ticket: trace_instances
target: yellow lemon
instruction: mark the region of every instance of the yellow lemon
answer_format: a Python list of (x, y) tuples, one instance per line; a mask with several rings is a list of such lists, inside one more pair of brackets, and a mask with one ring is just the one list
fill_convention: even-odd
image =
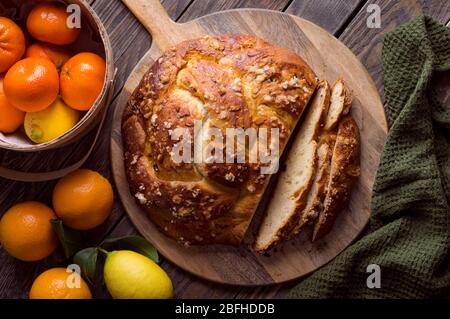
[(108, 290), (114, 299), (165, 299), (172, 298), (173, 294), (173, 286), (171, 280), (165, 271), (158, 265), (147, 257), (132, 251), (116, 251), (109, 253), (105, 262), (104, 273), (104, 279)]
[(80, 117), (80, 112), (69, 107), (58, 97), (51, 106), (44, 110), (39, 112), (29, 113), (25, 115), (24, 127), (27, 135), (34, 143), (43, 143), (48, 142), (63, 135), (75, 126)]

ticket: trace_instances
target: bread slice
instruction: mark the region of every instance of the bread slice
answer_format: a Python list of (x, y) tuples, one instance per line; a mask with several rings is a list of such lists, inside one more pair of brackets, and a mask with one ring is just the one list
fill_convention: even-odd
[(336, 139), (337, 128), (337, 124), (341, 119), (344, 114), (350, 111), (352, 100), (350, 93), (342, 79), (338, 79), (334, 84), (331, 90), (330, 104), (320, 136), (319, 141), (318, 161), (317, 170), (313, 181), (312, 186), (307, 198), (306, 203), (299, 213), (300, 219), (286, 239), (290, 240), (296, 236), (308, 225), (315, 221), (323, 209), (323, 203), (327, 189), (328, 183), (330, 176), (331, 164), (333, 151)]
[(298, 222), (299, 218), (299, 213), (305, 205), (309, 190), (315, 174), (316, 162), (317, 141), (325, 115), (329, 107), (330, 91), (328, 83), (322, 80), (319, 85), (299, 132), (288, 154), (286, 161), (286, 171), (280, 173), (278, 182), (260, 227), (254, 246), (257, 251), (262, 252), (267, 251), (287, 236)]
[(287, 238), (288, 240), (292, 239), (302, 231), (304, 227), (316, 220), (322, 210), (322, 204), (324, 200), (326, 192), (326, 188), (330, 173), (331, 159), (333, 151), (334, 139), (332, 139), (332, 135), (328, 135), (329, 138), (321, 142), (317, 150), (317, 165), (316, 173), (313, 180), (311, 188), (308, 195), (304, 209), (300, 214), (299, 221), (293, 229)]
[(325, 123), (324, 132), (330, 131), (336, 128), (337, 124), (342, 116), (342, 115), (346, 115), (349, 113), (352, 101), (352, 97), (343, 80), (339, 79), (334, 83), (332, 91), (331, 102)]
[(325, 198), (323, 202), (323, 209), (320, 213), (314, 227), (313, 236), (313, 241), (319, 239), (329, 232), (336, 219), (338, 213), (347, 206), (350, 199), (352, 185), (356, 177), (360, 175), (360, 138), (358, 126), (352, 117), (349, 114), (340, 120), (332, 157), (330, 175), (327, 187)]

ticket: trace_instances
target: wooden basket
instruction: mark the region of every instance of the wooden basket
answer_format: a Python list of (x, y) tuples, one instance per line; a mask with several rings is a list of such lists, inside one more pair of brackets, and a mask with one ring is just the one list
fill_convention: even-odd
[(86, 34), (82, 35), (77, 42), (83, 45), (83, 37), (91, 36), (100, 40), (99, 46), (96, 53), (104, 56), (106, 61), (106, 72), (104, 85), (101, 93), (92, 107), (72, 129), (63, 135), (49, 142), (40, 144), (35, 144), (28, 140), (24, 133), (19, 131), (13, 134), (4, 135), (0, 132), (0, 148), (21, 152), (36, 152), (58, 148), (64, 146), (77, 140), (90, 131), (101, 119), (109, 104), (108, 100), (113, 88), (113, 83), (115, 75), (115, 71), (111, 44), (107, 33), (101, 21), (85, 0), (65, 0), (63, 1), (57, 1), (67, 4), (76, 4), (80, 6), (82, 14), (82, 25), (88, 24), (90, 27)]

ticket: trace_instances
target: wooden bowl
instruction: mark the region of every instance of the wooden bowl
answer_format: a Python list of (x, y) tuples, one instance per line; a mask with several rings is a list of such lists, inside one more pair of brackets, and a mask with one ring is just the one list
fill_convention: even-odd
[[(51, 3), (76, 4), (80, 6), (82, 17), (82, 32), (78, 40), (70, 46), (76, 52), (87, 51), (95, 53), (105, 58), (106, 62), (106, 73), (103, 88), (95, 103), (91, 108), (70, 131), (52, 141), (40, 144), (36, 144), (29, 140), (22, 128), (12, 134), (6, 134), (0, 133), (0, 148), (22, 152), (34, 152), (58, 148), (73, 142), (79, 139), (87, 133), (98, 123), (107, 105), (108, 92), (112, 87), (115, 72), (111, 43), (105, 28), (100, 19), (85, 0), (65, 0), (63, 1), (47, 1)], [(27, 15), (32, 6), (39, 2), (35, 1), (28, 1), (23, 5), (24, 1), (12, 0), (2, 1), (1, 6), (8, 8), (8, 5), (12, 6), (21, 3), (20, 9), (15, 11), (11, 8), (11, 14)], [(6, 16), (10, 12), (6, 8)]]

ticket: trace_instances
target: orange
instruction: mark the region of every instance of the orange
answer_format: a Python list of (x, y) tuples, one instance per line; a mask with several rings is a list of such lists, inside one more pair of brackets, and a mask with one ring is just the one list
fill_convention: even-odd
[(87, 169), (81, 169), (73, 172), (62, 178), (57, 184), (53, 192), (53, 205), (56, 213), (62, 220), (64, 224), (74, 229), (81, 230), (86, 230), (91, 229), (103, 223), (111, 213), (113, 202), (113, 191), (111, 185), (108, 180), (98, 173)]
[(55, 213), (47, 206), (38, 202), (24, 202), (13, 206), (5, 213), (0, 221), (0, 242), (4, 249), (12, 256), (23, 261), (36, 261), (48, 257), (56, 249), (58, 242), (57, 237), (52, 228), (50, 222), (51, 219), (56, 219)]
[(33, 8), (27, 19), (27, 29), (31, 36), (40, 41), (58, 45), (67, 45), (75, 42), (80, 34), (81, 28), (70, 28), (67, 22), (70, 20), (70, 14), (66, 12), (65, 7), (46, 4), (41, 4)]
[(23, 55), (25, 51), (25, 38), (24, 34), (18, 25), (11, 20), (5, 17), (0, 17), (0, 73), (6, 72), (13, 64), (20, 60)]
[(43, 43), (35, 43), (28, 47), (25, 54), (25, 57), (37, 57), (46, 58), (52, 61), (56, 66), (58, 70), (61, 70), (61, 67), (70, 59), (71, 55), (70, 51), (66, 48), (49, 44)]
[(49, 60), (44, 58), (26, 58), (13, 65), (6, 74), (4, 81), (4, 88), (5, 94), (11, 104), (15, 107), (26, 112), (36, 112), (44, 110), (54, 102), (58, 95), (59, 91), (59, 83), (58, 72), (55, 65)]
[(61, 71), (60, 80), (61, 95), (66, 104), (77, 110), (86, 111), (91, 108), (100, 94), (104, 84), (106, 68), (105, 60), (101, 57), (93, 53), (80, 53), (71, 58), (63, 67)]
[(92, 294), (87, 284), (81, 277), (75, 278), (76, 274), (72, 272), (68, 271), (64, 268), (53, 268), (44, 272), (37, 277), (33, 283), (29, 295), (29, 299), (92, 299)]
[(5, 133), (12, 133), (20, 127), (24, 121), (25, 113), (17, 109), (10, 104), (5, 95), (3, 89), (3, 78), (0, 77), (0, 132)]

